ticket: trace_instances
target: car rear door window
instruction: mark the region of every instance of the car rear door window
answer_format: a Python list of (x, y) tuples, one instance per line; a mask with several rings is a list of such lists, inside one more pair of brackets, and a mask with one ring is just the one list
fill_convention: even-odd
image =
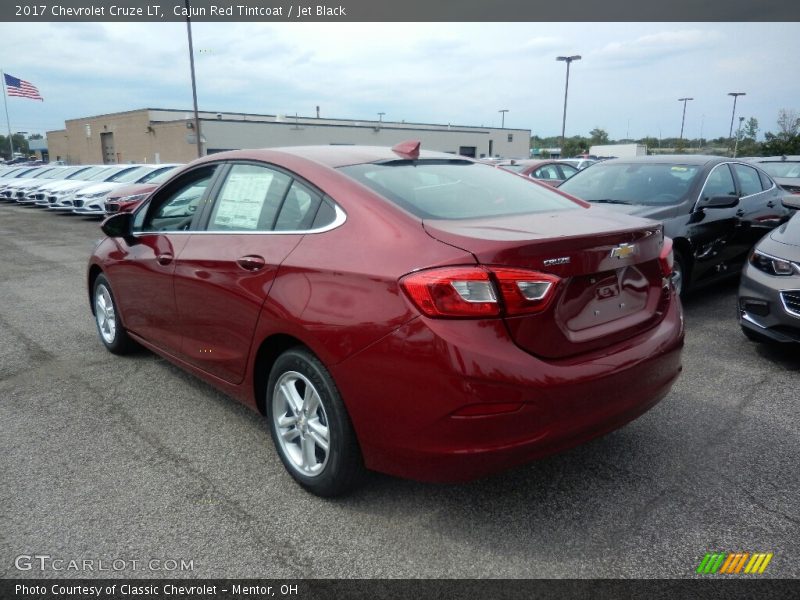
[(280, 210), (292, 178), (282, 172), (263, 166), (248, 164), (233, 164), (218, 195), (207, 226), (208, 231), (270, 231)]
[(280, 213), (274, 227), (275, 231), (300, 231), (310, 229), (322, 201), (321, 195), (295, 180), (292, 184), (281, 207)]
[(570, 165), (566, 164), (560, 164), (558, 166), (562, 174), (561, 179), (567, 179), (577, 173), (578, 169)]
[(733, 168), (739, 181), (742, 196), (747, 196), (759, 193), (762, 191), (761, 181), (758, 173), (756, 169), (742, 164), (734, 164)]
[(772, 188), (773, 184), (772, 180), (763, 172), (759, 170), (759, 176), (761, 180), (762, 190), (768, 190)]

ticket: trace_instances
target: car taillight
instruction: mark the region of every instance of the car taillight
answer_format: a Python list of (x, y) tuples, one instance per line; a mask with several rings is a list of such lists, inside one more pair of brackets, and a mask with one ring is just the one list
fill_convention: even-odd
[(659, 262), (663, 276), (672, 278), (674, 263), (673, 242), (671, 238), (665, 236), (664, 239), (662, 248), (659, 257)]
[(528, 270), (497, 267), (487, 268), (476, 266), (472, 267), (445, 267), (416, 272), (401, 278), (400, 285), (417, 308), (427, 316), (437, 318), (474, 318), (508, 316), (536, 313), (545, 310), (554, 296), (560, 278), (554, 275)]

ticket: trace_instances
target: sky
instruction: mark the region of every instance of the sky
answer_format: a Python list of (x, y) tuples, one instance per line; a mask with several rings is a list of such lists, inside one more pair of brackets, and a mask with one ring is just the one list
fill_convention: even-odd
[[(800, 109), (800, 23), (193, 23), (199, 109), (213, 111), (314, 116), (316, 105), (329, 118), (375, 119), (384, 111), (383, 120), (500, 127), (500, 109), (507, 109), (505, 127), (529, 129), (539, 136), (560, 135), (566, 66), (555, 56), (581, 54), (570, 70), (566, 135), (586, 135), (597, 126), (607, 131), (612, 139), (679, 136), (683, 104), (677, 98), (694, 97), (687, 105), (684, 138), (728, 136), (733, 100), (727, 92), (747, 92), (737, 103), (737, 116), (757, 117), (762, 133), (775, 130), (779, 109)], [(0, 69), (37, 86), (45, 102), (7, 98), (11, 130), (37, 133), (64, 128), (64, 120), (147, 107), (191, 109), (192, 97), (185, 23), (2, 23)]]

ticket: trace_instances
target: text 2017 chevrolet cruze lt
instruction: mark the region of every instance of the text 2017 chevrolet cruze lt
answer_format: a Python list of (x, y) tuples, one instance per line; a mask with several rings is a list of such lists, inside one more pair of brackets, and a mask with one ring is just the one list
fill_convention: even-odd
[(350, 490), (368, 469), (421, 480), (456, 481), (477, 477), (579, 444), (635, 419), (666, 395), (681, 369), (682, 313), (671, 280), (671, 244), (659, 223), (598, 208), (502, 170), (447, 154), (419, 152), (419, 143), (407, 142), (392, 149), (349, 146), (307, 147), (227, 152), (196, 160), (164, 182), (135, 212), (111, 216), (102, 226), (108, 237), (98, 244), (89, 262), (88, 287), (100, 339), (111, 352), (124, 353), (138, 342), (267, 415), (278, 454), (289, 472), (305, 488), (323, 496)]

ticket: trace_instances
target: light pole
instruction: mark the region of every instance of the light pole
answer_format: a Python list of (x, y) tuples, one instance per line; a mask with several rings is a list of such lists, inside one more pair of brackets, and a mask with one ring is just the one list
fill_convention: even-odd
[(562, 123), (561, 142), (561, 150), (563, 153), (563, 149), (565, 141), (565, 129), (567, 105), (568, 94), (569, 76), (571, 62), (582, 59), (580, 55), (574, 55), (570, 56), (558, 56), (555, 60), (566, 62), (566, 73), (565, 88), (564, 103)]
[(739, 125), (738, 125), (736, 138), (733, 155), (733, 158), (736, 158), (738, 149), (738, 142), (739, 142), (742, 123), (744, 121), (745, 117), (741, 116), (739, 118)]
[(732, 131), (734, 120), (737, 100), (738, 96), (743, 96), (747, 94), (743, 92), (732, 92), (727, 94), (730, 96), (733, 96), (734, 101), (733, 102), (733, 106), (730, 126), (729, 135), (729, 139), (732, 138)]
[(509, 112), (509, 109), (501, 109), (497, 112), (501, 113), (501, 128), (504, 128), (504, 121), (505, 113)]
[(197, 154), (198, 158), (202, 157), (202, 148), (201, 135), (198, 111), (196, 84), (193, 47), (190, 16), (191, 12), (190, 0), (185, 0), (187, 31), (189, 50), (190, 66), (192, 86), (194, 117), (194, 127), (196, 139)]
[(682, 146), (682, 141), (684, 129), (685, 118), (686, 106), (687, 102), (694, 99), (690, 97), (685, 97), (677, 100), (683, 102), (683, 111), (681, 128), (679, 140), (679, 145)]
[(379, 123), (382, 123), (382, 117), (387, 113), (383, 112), (378, 112), (379, 119)]

